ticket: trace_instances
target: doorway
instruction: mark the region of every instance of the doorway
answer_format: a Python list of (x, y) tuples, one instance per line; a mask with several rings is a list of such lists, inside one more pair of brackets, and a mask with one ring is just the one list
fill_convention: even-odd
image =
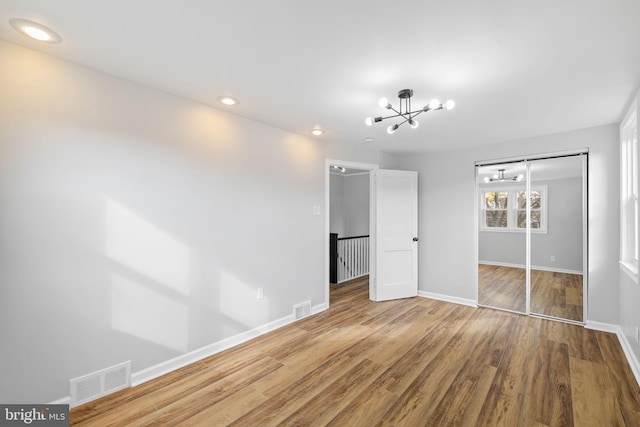
[[(369, 296), (373, 295), (372, 282), (375, 265), (375, 253), (376, 197), (374, 177), (376, 172), (379, 168), (377, 164), (371, 164), (328, 159), (325, 163), (325, 230), (325, 270), (326, 274), (325, 283), (325, 299), (328, 308), (330, 304), (330, 288), (332, 280), (331, 273), (332, 269), (330, 252), (331, 244), (331, 233), (338, 234), (343, 233), (343, 237), (359, 237), (367, 235), (366, 244), (363, 238), (357, 239), (357, 245), (367, 244), (368, 258), (366, 264), (369, 271)], [(364, 188), (365, 183), (361, 182), (364, 177), (368, 178), (367, 192), (368, 208), (368, 218), (367, 225), (347, 223), (337, 224), (331, 224), (331, 218), (336, 215), (335, 208), (331, 203), (332, 190), (332, 184), (331, 180), (332, 174), (347, 174), (355, 176), (358, 183), (354, 183), (349, 192)], [(362, 215), (362, 197), (354, 205), (347, 208), (350, 212), (361, 211), (358, 215)], [(353, 236), (345, 235), (353, 233), (359, 233)]]
[(477, 301), (482, 306), (580, 324), (585, 323), (587, 306), (587, 177), (588, 155), (586, 149), (578, 152), (539, 156), (505, 161), (481, 162), (476, 163), (476, 188), (478, 223), (478, 256)]
[(348, 168), (336, 165), (330, 165), (330, 176), (330, 285), (335, 285), (359, 278), (365, 278), (369, 275), (370, 202), (370, 171)]

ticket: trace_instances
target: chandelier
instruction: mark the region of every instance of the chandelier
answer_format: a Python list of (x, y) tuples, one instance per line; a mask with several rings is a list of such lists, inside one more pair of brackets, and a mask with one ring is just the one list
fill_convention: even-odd
[(486, 177), (484, 178), (484, 182), (487, 183), (497, 181), (501, 182), (508, 181), (521, 181), (524, 179), (524, 175), (520, 174), (516, 176), (509, 177), (505, 177), (504, 172), (505, 174), (505, 169), (500, 169), (499, 168), (498, 173), (494, 174), (492, 178)]
[(394, 111), (396, 114), (385, 117), (367, 117), (365, 121), (366, 125), (370, 126), (385, 119), (398, 118), (401, 122), (391, 125), (387, 129), (388, 134), (393, 134), (402, 124), (407, 123), (414, 129), (418, 127), (419, 124), (415, 117), (424, 112), (432, 110), (441, 110), (443, 109), (450, 110), (454, 108), (455, 104), (454, 100), (449, 100), (442, 104), (438, 99), (434, 99), (426, 106), (420, 109), (413, 111), (411, 109), (411, 98), (413, 95), (413, 89), (403, 89), (398, 92), (399, 104), (399, 108), (396, 110), (386, 98), (380, 98), (379, 103), (380, 107)]

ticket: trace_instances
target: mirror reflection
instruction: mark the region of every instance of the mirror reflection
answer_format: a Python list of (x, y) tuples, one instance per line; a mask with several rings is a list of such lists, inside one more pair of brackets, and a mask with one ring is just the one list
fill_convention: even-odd
[(526, 236), (524, 232), (526, 228), (526, 166), (524, 162), (494, 165), (478, 168), (479, 187), (478, 192), (480, 211), (479, 227), (478, 304), (522, 313), (526, 313)]
[[(478, 269), (478, 305), (524, 313), (528, 313), (583, 323), (584, 307), (583, 303), (585, 260), (585, 189), (583, 184), (586, 156), (580, 155), (478, 167), (479, 228)], [(529, 307), (527, 307), (527, 274), (529, 274)], [(527, 244), (529, 244), (529, 272), (527, 272)], [(527, 243), (527, 217), (529, 228), (529, 243)], [(530, 179), (527, 187), (526, 176)]]
[[(531, 313), (580, 322), (583, 321), (583, 189), (582, 165), (583, 156), (574, 156), (539, 160), (530, 163), (530, 175), (532, 192), (531, 269), (530, 276), (531, 298)], [(541, 188), (541, 196), (536, 212), (541, 222), (534, 227), (534, 207), (533, 188)]]

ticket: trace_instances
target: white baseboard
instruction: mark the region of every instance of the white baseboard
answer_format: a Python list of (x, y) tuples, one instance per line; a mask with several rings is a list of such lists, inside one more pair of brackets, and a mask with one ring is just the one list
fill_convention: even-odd
[(640, 385), (640, 363), (633, 350), (631, 344), (623, 332), (621, 327), (618, 325), (604, 323), (591, 321), (587, 321), (585, 326), (590, 329), (613, 333), (617, 335), (622, 348), (628, 362), (635, 377), (637, 383)]
[(584, 326), (589, 329), (618, 334), (618, 332), (621, 332), (621, 329), (619, 325), (606, 323), (587, 320)]
[[(569, 269), (555, 268), (543, 266), (531, 266), (532, 270), (546, 271), (553, 272), (571, 274), (579, 275), (583, 275), (583, 271), (571, 270)], [(488, 265), (507, 267), (514, 268), (519, 268), (523, 269), (526, 268), (526, 265), (489, 261), (478, 261), (479, 264)]]
[(497, 266), (515, 268), (522, 268), (522, 269), (526, 268), (526, 265), (521, 264), (509, 263), (502, 262), (486, 261), (479, 260), (477, 264), (488, 265)]
[(72, 397), (68, 396), (63, 398), (47, 403), (51, 405), (64, 404), (70, 404), (71, 398)]
[[(292, 314), (276, 320), (214, 343), (192, 351), (131, 374), (131, 386), (134, 387), (206, 358), (255, 338), (282, 327), (295, 322), (293, 314)], [(327, 303), (323, 303), (311, 308), (311, 315), (317, 314), (327, 309)], [(69, 404), (71, 400), (70, 396), (67, 396), (49, 403), (52, 404)]]
[[(289, 324), (295, 321), (293, 314), (292, 314), (266, 324), (206, 346), (140, 371), (132, 374), (132, 386), (136, 386), (208, 357), (230, 348), (238, 345)], [(312, 315), (320, 312), (326, 310), (326, 302), (312, 308), (311, 313)]]
[(474, 307), (477, 307), (477, 303), (473, 300), (455, 297), (447, 295), (429, 292), (418, 290), (418, 296), (452, 303)]

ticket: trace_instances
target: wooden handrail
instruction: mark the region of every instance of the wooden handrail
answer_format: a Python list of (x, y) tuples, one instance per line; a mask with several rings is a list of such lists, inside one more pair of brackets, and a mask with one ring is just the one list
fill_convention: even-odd
[(362, 236), (345, 237), (339, 238), (336, 240), (342, 240), (355, 239), (360, 238), (371, 237), (368, 235), (360, 235)]

